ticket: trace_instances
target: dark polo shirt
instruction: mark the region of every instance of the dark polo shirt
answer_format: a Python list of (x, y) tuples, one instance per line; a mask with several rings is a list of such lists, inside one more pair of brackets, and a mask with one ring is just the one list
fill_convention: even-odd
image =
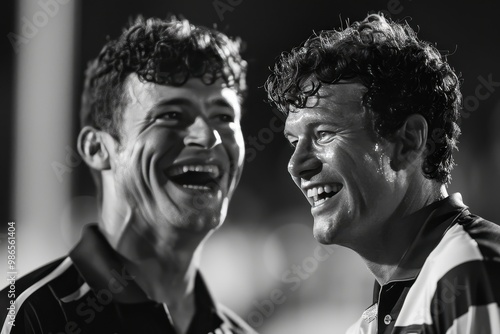
[[(120, 257), (111, 247), (95, 225), (89, 225), (85, 229), (81, 240), (67, 257), (59, 259), (27, 275), (16, 281), (16, 290), (14, 326), (9, 325), (14, 317), (8, 315), (9, 300), (7, 288), (0, 293), (1, 320), (2, 334), (28, 333), (45, 334), (67, 334), (90, 333), (116, 334), (139, 333), (176, 333), (164, 305), (150, 300), (125, 269)], [(208, 334), (255, 333), (250, 327), (234, 314), (223, 306), (214, 304), (200, 273), (198, 272), (195, 281), (194, 291), (196, 310), (187, 334)]]

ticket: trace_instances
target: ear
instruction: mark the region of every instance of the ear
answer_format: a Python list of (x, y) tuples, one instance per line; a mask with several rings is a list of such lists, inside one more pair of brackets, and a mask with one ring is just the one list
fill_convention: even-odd
[(95, 170), (101, 171), (103, 170), (110, 169), (110, 164), (109, 153), (102, 137), (103, 132), (96, 129), (90, 126), (86, 126), (80, 130), (77, 142), (77, 148), (80, 155), (89, 167)]
[(391, 162), (392, 168), (397, 171), (407, 168), (410, 164), (421, 163), (422, 159), (421, 158), (425, 150), (426, 146), (428, 130), (428, 125), (426, 120), (421, 114), (413, 114), (408, 116), (403, 124), (392, 137), (394, 145), (394, 153)]

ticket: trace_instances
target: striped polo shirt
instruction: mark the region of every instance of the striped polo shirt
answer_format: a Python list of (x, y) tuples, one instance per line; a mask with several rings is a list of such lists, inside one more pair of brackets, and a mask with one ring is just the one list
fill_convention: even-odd
[[(96, 225), (89, 225), (85, 229), (81, 240), (67, 257), (57, 260), (27, 275), (16, 281), (15, 312), (7, 312), (10, 304), (7, 288), (0, 292), (0, 312), (2, 329), (1, 334), (31, 333), (36, 334), (74, 334), (89, 333), (93, 334), (160, 333), (176, 333), (165, 305), (149, 299), (130, 274), (126, 271), (120, 256), (113, 250)], [(198, 271), (195, 281), (194, 291), (196, 310), (188, 330), (188, 334), (225, 334), (256, 333), (237, 316), (221, 305), (215, 305)]]
[(461, 195), (456, 193), (443, 200), (434, 203), (403, 219), (406, 220), (420, 220), (424, 224), (388, 282), (382, 286), (375, 283), (374, 296), (374, 304), (367, 309), (359, 320), (348, 329), (347, 334), (401, 333), (480, 334), (500, 333), (500, 226), (470, 213), (467, 207), (463, 204)]

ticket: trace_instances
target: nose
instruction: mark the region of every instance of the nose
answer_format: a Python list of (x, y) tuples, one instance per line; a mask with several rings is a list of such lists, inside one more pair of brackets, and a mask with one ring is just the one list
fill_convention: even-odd
[(205, 119), (201, 117), (197, 117), (194, 121), (188, 128), (188, 133), (184, 139), (184, 144), (187, 146), (196, 146), (207, 149), (211, 149), (221, 143), (221, 138), (219, 132), (208, 124)]
[(294, 152), (289, 161), (288, 168), (289, 173), (294, 177), (299, 178), (305, 179), (309, 179), (320, 171), (322, 167), (322, 163), (315, 154), (309, 145), (306, 144), (299, 141), (296, 147)]

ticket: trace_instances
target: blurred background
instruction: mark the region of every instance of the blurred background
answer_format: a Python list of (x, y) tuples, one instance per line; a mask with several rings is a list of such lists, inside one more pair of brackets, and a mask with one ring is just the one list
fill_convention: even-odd
[(290, 152), (280, 131), (279, 118), (264, 101), (265, 93), (262, 87), (277, 56), (302, 42), (314, 31), (336, 28), (347, 22), (361, 20), (369, 13), (380, 11), (396, 20), (406, 20), (417, 30), (420, 38), (436, 43), (437, 49), (450, 53), (449, 62), (464, 78), (463, 89), (466, 105), (459, 148), (455, 155), (457, 164), (449, 192), (459, 191), (473, 212), (490, 220), (500, 221), (500, 202), (497, 193), (500, 183), (500, 52), (498, 19), (500, 2), (483, 0), (474, 2), (403, 0), (366, 1), (204, 0), (105, 0), (7, 0), (2, 2), (0, 26), (2, 30), (0, 73), (0, 99), (2, 103), (1, 140), (2, 159), (0, 177), (2, 198), (0, 204), (0, 271), (6, 272), (6, 234), (8, 221), (16, 221), (17, 255), (17, 271), (20, 276), (66, 253), (77, 242), (82, 225), (97, 220), (93, 183), (75, 148), (78, 126), (77, 117), (84, 70), (87, 62), (98, 54), (107, 37), (117, 38), (125, 22), (135, 15), (166, 17), (168, 13), (181, 14), (194, 23), (217, 28), (232, 36), (240, 36), (246, 43), (245, 57), (249, 62), (248, 84), (250, 89), (243, 124), (247, 147), (245, 171), (224, 225), (205, 245), (201, 266), (214, 297), (231, 308), (261, 333), (342, 333), (371, 303), (372, 278), (356, 254), (339, 247), (320, 247), (312, 237), (312, 221), (307, 203), (289, 178), (286, 167)]

